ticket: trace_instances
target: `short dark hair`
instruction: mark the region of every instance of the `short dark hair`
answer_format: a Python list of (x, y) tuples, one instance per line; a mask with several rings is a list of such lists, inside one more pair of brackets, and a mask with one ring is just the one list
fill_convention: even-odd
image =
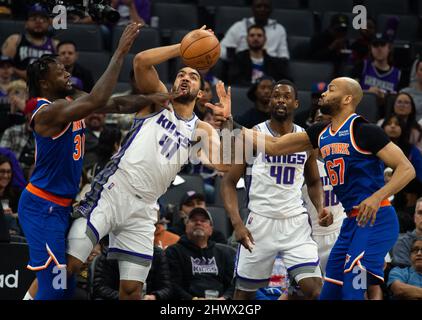
[(41, 93), (39, 81), (44, 80), (49, 70), (50, 64), (54, 63), (58, 63), (57, 59), (57, 55), (49, 54), (42, 56), (36, 60), (32, 63), (28, 65), (27, 70), (27, 82), (29, 94), (29, 98), (40, 97)]
[(287, 79), (283, 79), (278, 81), (277, 81), (274, 86), (274, 88), (279, 85), (285, 85), (289, 86), (293, 89), (296, 101), (297, 99), (298, 101), (298, 96), (297, 92), (298, 92), (296, 85), (291, 81)]
[(65, 41), (61, 41), (57, 46), (57, 51), (58, 53), (59, 49), (61, 46), (69, 44), (74, 46), (75, 50), (76, 51), (77, 51), (77, 47), (76, 43), (70, 40), (63, 40)]
[(256, 24), (252, 25), (247, 28), (247, 34), (249, 34), (250, 30), (253, 29), (259, 29), (263, 31), (264, 35), (266, 35), (266, 32), (264, 27)]

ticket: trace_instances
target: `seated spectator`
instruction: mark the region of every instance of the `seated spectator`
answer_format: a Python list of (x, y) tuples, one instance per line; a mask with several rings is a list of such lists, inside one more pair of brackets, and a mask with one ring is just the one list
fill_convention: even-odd
[(377, 33), (370, 43), (370, 58), (355, 66), (351, 73), (351, 77), (360, 82), (361, 86), (364, 91), (371, 92), (377, 95), (378, 101), (379, 113), (382, 118), (385, 114), (385, 98), (387, 93), (395, 93), (399, 91), (399, 89), (405, 86), (405, 79), (401, 75), (401, 70), (393, 66), (392, 56), (393, 54), (392, 40), (386, 34)]
[(20, 78), (26, 79), (26, 69), (28, 65), (45, 54), (52, 54), (56, 53), (56, 48), (58, 41), (51, 38), (48, 35), (51, 22), (47, 10), (39, 4), (34, 4), (29, 10), (25, 25), (25, 32), (21, 34), (12, 34), (6, 39), (2, 47), (2, 55), (10, 57), (14, 59), (15, 73)]
[(26, 82), (20, 80), (11, 81), (7, 79), (12, 79), (11, 74), (13, 73), (13, 69), (10, 58), (4, 56), (0, 58), (0, 139), (5, 130), (15, 125), (19, 125), (25, 123), (25, 118), (23, 112), (28, 94), (27, 93)]
[(122, 25), (124, 26), (131, 22), (144, 23), (142, 24), (149, 23), (150, 18), (149, 14), (150, 2), (149, 0), (111, 0), (111, 6), (117, 10), (120, 14), (120, 18), (117, 25)]
[[(390, 113), (394, 114), (404, 123), (406, 128), (406, 132), (409, 132), (409, 143), (415, 145), (422, 153), (422, 130), (421, 126), (417, 123), (416, 118), (416, 108), (415, 103), (411, 95), (408, 93), (401, 91), (395, 98), (392, 109)], [(385, 119), (378, 120), (378, 125), (381, 125)]]
[(66, 71), (71, 74), (71, 80), (74, 87), (78, 89), (86, 92), (90, 92), (94, 84), (93, 76), (90, 71), (82, 66), (77, 62), (78, 58), (78, 54), (76, 44), (72, 41), (61, 41), (57, 46), (58, 59), (65, 67)]
[(10, 234), (19, 235), (23, 235), (17, 219), (18, 217), (18, 204), (20, 196), (22, 190), (16, 187), (13, 187), (11, 182), (13, 177), (12, 163), (7, 157), (0, 155), (0, 199), (2, 207), (2, 211), (5, 219), (7, 223)]
[(271, 108), (269, 107), (269, 103), (271, 95), (272, 89), (275, 83), (274, 79), (265, 76), (257, 80), (257, 82), (252, 85), (248, 91), (247, 95), (250, 100), (254, 102), (254, 108), (247, 110), (241, 115), (235, 118), (234, 120), (243, 126), (247, 128), (251, 128), (257, 124), (265, 121), (269, 119), (270, 117)]
[(400, 267), (408, 267), (411, 265), (411, 261), (409, 257), (409, 253), (413, 242), (416, 238), (422, 237), (422, 198), (419, 198), (416, 203), (414, 215), (415, 228), (412, 232), (408, 232), (404, 234), (400, 234), (398, 240), (394, 246), (392, 250), (392, 265)]
[(247, 35), (248, 27), (252, 25), (258, 25), (265, 28), (266, 36), (267, 40), (265, 49), (268, 54), (274, 57), (289, 59), (289, 55), (287, 41), (287, 36), (285, 28), (275, 20), (269, 18), (272, 12), (272, 7), (271, 0), (253, 0), (252, 7), (253, 17), (243, 19), (233, 24), (227, 31), (221, 42), (221, 58), (225, 60), (229, 59), (231, 54), (230, 49), (233, 53), (242, 51), (248, 49), (247, 40)]
[(315, 34), (311, 39), (311, 58), (316, 60), (332, 62), (335, 66), (337, 74), (342, 64), (350, 54), (349, 45), (347, 35), (347, 30), (349, 22), (348, 16), (341, 14), (335, 14), (332, 18), (328, 28), (320, 33)]
[(249, 86), (265, 75), (269, 76), (276, 80), (280, 80), (283, 78), (288, 78), (288, 69), (287, 60), (271, 56), (267, 54), (264, 48), (266, 41), (265, 29), (261, 26), (253, 25), (247, 29), (247, 41), (248, 47), (246, 50), (238, 52), (234, 57), (233, 61), (229, 65), (229, 75), (228, 77), (230, 85)]
[(416, 172), (416, 180), (420, 183), (422, 183), (422, 157), (421, 153), (415, 145), (409, 143), (409, 138), (410, 132), (406, 131), (406, 128), (404, 124), (396, 115), (393, 114), (386, 118), (382, 125), (382, 127), (389, 138), (401, 148), (403, 152), (410, 161), (414, 167)]
[(205, 106), (206, 103), (210, 103), (212, 101), (213, 97), (212, 87), (210, 82), (206, 80), (204, 80), (204, 88), (202, 97), (198, 99), (196, 103), (194, 108), (194, 112), (198, 117), (200, 120), (204, 120), (205, 112), (206, 114), (207, 110), (212, 110)]
[(415, 229), (414, 216), (416, 205), (417, 200), (422, 196), (422, 188), (420, 183), (415, 179), (408, 184), (398, 193), (394, 197), (392, 204), (396, 209), (399, 221), (400, 233), (405, 233), (409, 231), (413, 231)]
[(367, 17), (367, 28), (363, 30), (363, 28), (359, 30), (359, 37), (352, 43), (350, 47), (352, 51), (350, 61), (354, 65), (360, 63), (369, 58), (369, 49), (370, 43), (376, 33), (376, 20), (371, 17)]
[(411, 95), (415, 103), (416, 113), (416, 117), (415, 117), (418, 122), (422, 120), (422, 59), (420, 58), (416, 61), (415, 66), (415, 80), (412, 86), (407, 87), (401, 90), (401, 92), (405, 92)]
[(24, 177), (24, 174), (15, 155), (12, 151), (7, 148), (1, 148), (0, 146), (0, 155), (4, 156), (9, 159), (12, 165), (12, 180), (11, 185), (14, 187), (19, 188), (17, 189), (22, 190), (26, 187), (27, 183), (27, 182)]
[[(180, 236), (184, 235), (186, 230), (186, 224), (190, 213), (193, 209), (198, 207), (206, 209), (205, 195), (193, 191), (189, 191), (185, 194), (184, 194), (180, 202), (179, 209), (179, 213), (177, 217), (173, 217), (172, 224), (168, 229), (169, 231), (174, 233)], [(212, 229), (213, 231), (210, 240), (220, 243), (225, 244), (227, 243), (227, 239), (221, 231)]]
[[(93, 300), (119, 300), (119, 275), (118, 260), (107, 260), (107, 253), (108, 249), (107, 246), (102, 246), (101, 254), (95, 264), (93, 286)], [(161, 248), (154, 246), (152, 265), (146, 280), (146, 291), (142, 298), (144, 300), (171, 300), (173, 295), (169, 267), (166, 256)]]
[(412, 266), (403, 268), (397, 267), (393, 268), (390, 272), (387, 286), (389, 287), (394, 299), (418, 300), (422, 300), (422, 237), (414, 240), (408, 253)]
[(89, 169), (93, 167), (95, 163), (99, 162), (99, 157), (97, 153), (97, 150), (99, 143), (100, 136), (103, 131), (108, 129), (105, 125), (105, 114), (93, 113), (86, 117), (85, 120), (86, 127), (85, 132), (85, 150), (84, 161), (83, 165), (84, 169)]
[(234, 270), (235, 253), (230, 247), (221, 247), (209, 239), (213, 231), (213, 225), (212, 218), (209, 212), (203, 208), (198, 208), (193, 209), (189, 214), (186, 226), (186, 234), (182, 236), (178, 243), (167, 248), (165, 252), (169, 262), (172, 282), (176, 299), (188, 300), (205, 299), (205, 290), (214, 290), (218, 291), (218, 299), (221, 300), (231, 299), (234, 291), (234, 283), (232, 282)]
[(165, 218), (161, 218), (160, 212), (158, 210), (157, 213), (157, 223), (155, 224), (156, 228), (155, 232), (154, 233), (154, 246), (156, 246), (164, 250), (170, 245), (172, 245), (178, 242), (180, 238), (181, 237), (167, 230), (166, 231), (167, 225), (167, 221)]
[(24, 112), (25, 112), (26, 122), (20, 125), (16, 125), (7, 129), (4, 133), (0, 141), (0, 147), (10, 149), (14, 153), (20, 164), (24, 172), (25, 178), (29, 178), (31, 168), (35, 161), (35, 141), (30, 122), (32, 114), (32, 110), (30, 108), (26, 108)]

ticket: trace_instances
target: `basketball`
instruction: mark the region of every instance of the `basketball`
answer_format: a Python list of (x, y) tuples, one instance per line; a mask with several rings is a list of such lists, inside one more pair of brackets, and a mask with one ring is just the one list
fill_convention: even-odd
[(212, 33), (206, 30), (195, 30), (190, 32), (182, 39), (181, 44), (180, 51), (183, 62), (188, 66), (196, 69), (201, 70), (210, 68), (215, 65), (218, 60), (220, 56), (220, 45), (219, 41), (216, 36)]

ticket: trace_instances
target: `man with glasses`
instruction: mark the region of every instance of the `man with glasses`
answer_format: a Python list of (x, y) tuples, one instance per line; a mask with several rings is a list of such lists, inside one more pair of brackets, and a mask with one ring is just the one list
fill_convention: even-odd
[(40, 4), (34, 4), (29, 10), (25, 26), (25, 32), (21, 34), (12, 34), (6, 39), (2, 47), (2, 54), (10, 57), (14, 59), (15, 69), (15, 74), (21, 78), (26, 79), (26, 67), (38, 58), (45, 54), (55, 54), (58, 40), (55, 40), (48, 36), (48, 31), (50, 24), (50, 19), (46, 10)]
[(419, 300), (422, 299), (422, 236), (413, 241), (410, 252), (411, 267), (403, 268), (396, 267), (391, 270), (389, 277), (388, 285), (395, 299), (415, 299)]

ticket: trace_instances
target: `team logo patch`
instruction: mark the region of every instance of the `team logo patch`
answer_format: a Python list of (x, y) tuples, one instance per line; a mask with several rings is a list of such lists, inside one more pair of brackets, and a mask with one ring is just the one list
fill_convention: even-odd
[(252, 215), (251, 217), (249, 217), (247, 224), (251, 224), (253, 220), (253, 219)]

